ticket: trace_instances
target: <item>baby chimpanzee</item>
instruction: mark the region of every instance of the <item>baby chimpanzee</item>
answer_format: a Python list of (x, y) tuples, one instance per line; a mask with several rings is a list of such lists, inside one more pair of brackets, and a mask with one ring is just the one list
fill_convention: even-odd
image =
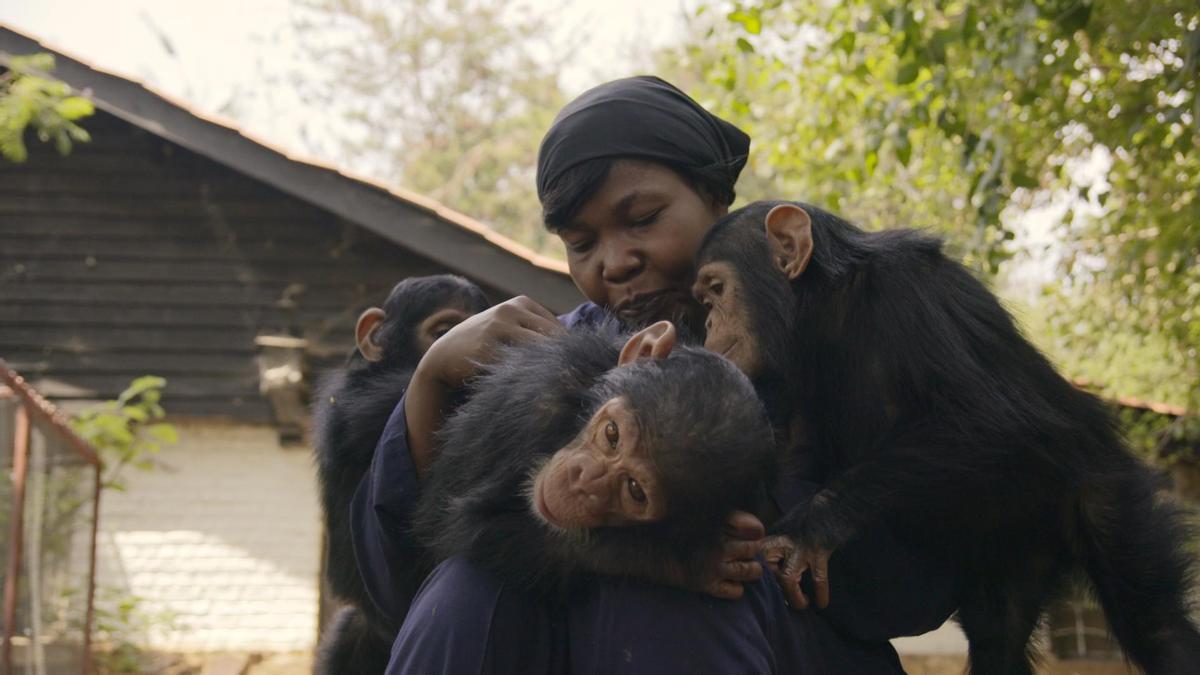
[(315, 668), (317, 673), (384, 672), (397, 627), (377, 612), (367, 596), (357, 570), (351, 543), (348, 520), (349, 506), (357, 486), (369, 466), (377, 442), (388, 419), (404, 393), (417, 363), (433, 341), (467, 317), (487, 308), (488, 303), (480, 288), (458, 276), (441, 275), (405, 279), (393, 288), (382, 308), (370, 308), (361, 315), (356, 326), (357, 349), (351, 354), (345, 367), (325, 377), (314, 401), (315, 454), (328, 540), (325, 573), (330, 591), (345, 604), (324, 632)]
[(440, 434), (440, 452), (431, 465), (413, 525), (436, 560), (457, 554), (537, 594), (563, 591), (578, 574), (626, 575), (689, 588), (705, 587), (719, 558), (724, 520), (736, 509), (755, 510), (775, 469), (775, 454), (767, 418), (748, 379), (729, 361), (697, 347), (675, 347), (675, 328), (662, 321), (631, 337), (626, 344), (588, 332), (573, 332), (511, 348), (471, 385), (467, 401), (449, 418)]

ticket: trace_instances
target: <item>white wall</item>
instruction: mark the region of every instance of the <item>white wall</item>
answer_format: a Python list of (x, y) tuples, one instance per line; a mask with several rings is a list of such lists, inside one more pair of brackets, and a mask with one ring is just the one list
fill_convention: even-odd
[(939, 628), (929, 633), (915, 637), (899, 638), (891, 641), (893, 645), (899, 653), (915, 655), (950, 655), (967, 653), (967, 641), (961, 629), (955, 621), (948, 621)]
[(99, 585), (118, 585), (143, 598), (143, 607), (150, 612), (171, 611), (181, 625), (177, 631), (148, 635), (148, 646), (179, 651), (283, 651), (311, 649), (317, 633), (321, 522), (310, 451), (302, 447), (280, 448), (273, 428), (262, 426), (190, 423), (177, 424), (181, 443), (164, 450), (160, 460), (167, 466), (147, 473), (129, 469), (126, 494), (108, 490), (102, 497), (99, 546)]

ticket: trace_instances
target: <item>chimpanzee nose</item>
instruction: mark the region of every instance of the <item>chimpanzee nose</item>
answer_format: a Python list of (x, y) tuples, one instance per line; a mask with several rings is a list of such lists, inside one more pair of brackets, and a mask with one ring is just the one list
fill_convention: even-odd
[(590, 497), (595, 496), (603, 492), (603, 485), (606, 472), (604, 465), (589, 456), (581, 456), (572, 460), (568, 468), (568, 474), (570, 487), (581, 492)]

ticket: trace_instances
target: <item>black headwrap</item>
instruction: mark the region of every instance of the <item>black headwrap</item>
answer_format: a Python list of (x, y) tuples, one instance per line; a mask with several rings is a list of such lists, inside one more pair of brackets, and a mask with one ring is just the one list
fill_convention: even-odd
[(639, 76), (605, 83), (585, 92), (562, 109), (544, 138), (539, 150), (537, 180), (539, 198), (544, 200), (549, 187), (570, 168), (589, 160), (607, 157), (638, 157), (694, 169), (718, 168), (725, 172), (731, 192), (748, 156), (750, 138), (736, 127), (710, 113), (677, 88), (657, 77)]

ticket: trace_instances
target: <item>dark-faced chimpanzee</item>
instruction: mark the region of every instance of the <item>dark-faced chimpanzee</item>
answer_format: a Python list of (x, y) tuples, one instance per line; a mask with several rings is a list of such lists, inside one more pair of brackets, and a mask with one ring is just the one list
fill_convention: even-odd
[(813, 206), (788, 202), (754, 203), (721, 219), (707, 235), (698, 254), (695, 295), (709, 309), (706, 346), (732, 359), (755, 381), (777, 425), (820, 459), (824, 489), (773, 525), (767, 553), (793, 605), (808, 605), (799, 585), (802, 572), (810, 573), (819, 606), (828, 602), (827, 557), (865, 524), (882, 519), (900, 536), (949, 557), (962, 574), (958, 618), (969, 641), (973, 673), (1030, 673), (1029, 639), (1047, 603), (1076, 575), (1089, 578), (1127, 655), (1149, 673), (1200, 672), (1200, 637), (1188, 616), (1190, 565), (1182, 547), (1189, 530), (1179, 509), (1162, 497), (1159, 477), (1130, 454), (1106, 405), (1068, 383), (1022, 335), (996, 298), (962, 266), (944, 256), (939, 239), (911, 230), (867, 232)]
[(776, 454), (768, 420), (749, 380), (733, 364), (699, 347), (677, 346), (674, 325), (660, 321), (623, 343), (584, 330), (510, 348), (469, 387), (468, 398), (447, 421), (414, 518), (414, 527), (436, 561), (457, 554), (538, 595), (563, 591), (582, 573), (629, 576), (706, 591), (721, 550), (723, 526), (731, 511), (757, 509), (774, 472)]
[(327, 534), (325, 576), (331, 593), (346, 604), (324, 630), (315, 667), (316, 673), (383, 673), (398, 626), (376, 611), (364, 589), (355, 564), (348, 523), (349, 506), (357, 486), (372, 460), (374, 449), (387, 420), (404, 393), (416, 365), (431, 343), (465, 318), (488, 308), (487, 299), (478, 287), (459, 276), (441, 275), (405, 279), (394, 287), (382, 307), (373, 307), (363, 312), (356, 325), (357, 346), (344, 368), (329, 374), (320, 385), (313, 405), (315, 453)]

